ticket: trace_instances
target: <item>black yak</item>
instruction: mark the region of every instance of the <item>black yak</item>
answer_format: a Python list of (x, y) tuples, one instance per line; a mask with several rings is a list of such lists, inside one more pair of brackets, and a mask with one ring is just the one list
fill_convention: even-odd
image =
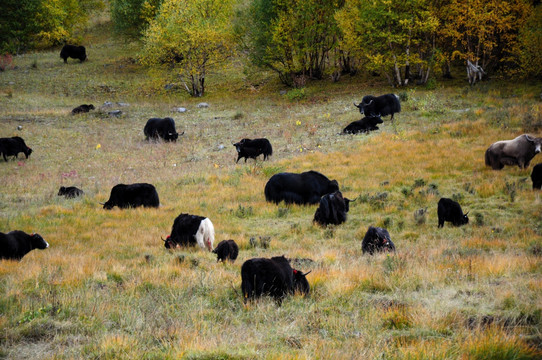
[(309, 293), (310, 289), (306, 276), (309, 272), (305, 273), (292, 268), (289, 262), (283, 255), (279, 257), (265, 258), (256, 258), (250, 259), (244, 262), (241, 269), (242, 282), (241, 286), (245, 303), (249, 299), (260, 297), (263, 295), (268, 295), (272, 297), (280, 304), (284, 297), (297, 291), (305, 295)]
[(103, 204), (103, 209), (112, 209), (115, 205), (122, 209), (126, 208), (143, 206), (146, 207), (159, 207), (160, 203), (158, 194), (155, 187), (153, 185), (145, 183), (137, 183), (135, 184), (120, 184), (116, 185), (112, 188), (109, 200)]
[(80, 196), (84, 194), (83, 190), (73, 186), (67, 187), (61, 186), (59, 189), (57, 196), (64, 196), (67, 198), (74, 198)]
[(152, 139), (157, 140), (155, 139), (161, 138), (166, 141), (171, 141), (176, 142), (179, 135), (183, 135), (184, 133), (179, 134), (176, 130), (175, 125), (175, 121), (169, 117), (164, 118), (152, 118), (148, 120), (144, 128), (144, 134), (147, 140)]
[(300, 174), (284, 172), (273, 175), (267, 183), (264, 190), (266, 201), (273, 202), (277, 204), (283, 201), (287, 204), (293, 203), (298, 204), (317, 204), (322, 196), (339, 190), (339, 186), (336, 180), (330, 180), (321, 173), (311, 170)]
[(65, 44), (67, 45), (64, 45), (60, 53), (60, 57), (64, 60), (64, 63), (67, 63), (67, 58), (79, 59), (81, 63), (87, 59), (86, 50), (84, 46), (79, 46), (71, 45)]
[(343, 197), (341, 191), (337, 191), (321, 197), (319, 206), (315, 213), (313, 221), (323, 226), (330, 224), (338, 225), (346, 221), (347, 213), (349, 210), (349, 203), (354, 200)]
[(86, 113), (90, 111), (90, 110), (94, 110), (95, 108), (93, 104), (83, 104), (79, 106), (73, 109), (72, 108), (71, 114), (73, 115), (82, 113)]
[(214, 235), (215, 237), (214, 227), (211, 221), (206, 217), (181, 213), (174, 221), (170, 235), (164, 241), (164, 246), (167, 248), (174, 248), (182, 246), (188, 246), (197, 245), (203, 249), (207, 249), (209, 252), (213, 250)]
[(217, 262), (222, 261), (228, 260), (233, 263), (238, 256), (239, 250), (238, 246), (234, 240), (222, 240), (212, 252), (217, 255)]
[(372, 255), (376, 252), (389, 251), (395, 252), (395, 247), (390, 237), (389, 232), (385, 229), (378, 227), (369, 226), (367, 231), (362, 242), (362, 252)]
[(485, 162), (486, 166), (490, 166), (495, 170), (500, 170), (506, 165), (517, 165), (521, 168), (525, 168), (529, 166), (530, 162), (534, 156), (541, 152), (542, 144), (542, 137), (534, 137), (527, 134), (523, 134), (512, 140), (499, 141), (492, 144), (485, 152)]
[(468, 224), (469, 220), (467, 216), (468, 212), (464, 214), (459, 203), (451, 199), (447, 198), (441, 198), (438, 203), (438, 207), (437, 211), (438, 217), (438, 229), (444, 226), (445, 221), (451, 222), (455, 226), (459, 226), (463, 225)]
[(34, 249), (46, 249), (50, 245), (38, 234), (28, 234), (22, 231), (16, 230), (5, 234), (0, 231), (0, 259), (7, 259), (20, 260), (29, 252)]
[(273, 150), (271, 144), (268, 139), (263, 138), (253, 139), (253, 140), (245, 138), (232, 145), (236, 147), (238, 155), (236, 162), (237, 163), (241, 158), (245, 158), (245, 163), (249, 157), (255, 160), (259, 155), (263, 154), (263, 159), (265, 160), (272, 155)]
[(356, 121), (351, 123), (343, 129), (343, 134), (355, 134), (367, 132), (377, 130), (379, 129), (377, 125), (383, 123), (383, 120), (378, 116), (368, 116)]
[(0, 138), (0, 152), (3, 156), (4, 159), (7, 163), (7, 156), (15, 156), (16, 159), (21, 151), (25, 156), (28, 160), (28, 158), (33, 151), (33, 150), (26, 145), (24, 141), (21, 137), (15, 136), (17, 137), (5, 138)]
[(533, 167), (533, 170), (531, 174), (531, 178), (533, 185), (533, 190), (536, 189), (542, 190), (542, 163), (540, 163)]
[(371, 95), (364, 96), (361, 103), (357, 105), (354, 103), (355, 106), (358, 107), (359, 111), (366, 116), (378, 116), (378, 117), (390, 115), (391, 113), (391, 120), (393, 120), (394, 113), (399, 113), (401, 109), (400, 101), (398, 96), (394, 94), (387, 94), (376, 97)]

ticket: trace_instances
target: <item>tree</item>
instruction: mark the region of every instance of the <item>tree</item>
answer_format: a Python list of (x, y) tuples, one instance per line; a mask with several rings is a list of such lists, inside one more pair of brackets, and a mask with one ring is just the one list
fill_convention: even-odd
[(323, 78), (329, 59), (330, 51), (336, 46), (338, 30), (333, 16), (340, 3), (336, 0), (254, 0), (244, 13), (244, 19), (247, 25), (241, 27), (246, 31), (245, 44), (253, 63), (259, 66), (267, 67), (277, 72), (282, 82), (290, 86), (303, 86), (307, 78), (318, 79)]
[(462, 59), (466, 65), (470, 62), (473, 66), (486, 70), (509, 69), (518, 68), (521, 49), (518, 39), (519, 29), (523, 28), (527, 17), (532, 10), (532, 5), (525, 0), (434, 0), (435, 6), (444, 10), (436, 12), (442, 25), (438, 29), (439, 46), (442, 48), (448, 59)]
[(527, 19), (525, 25), (520, 29), (520, 33), (519, 35), (521, 47), (520, 57), (523, 73), (526, 76), (531, 76), (539, 78), (542, 78), (542, 5), (539, 4)]
[(4, 0), (0, 12), (0, 53), (18, 53), (26, 48), (30, 47), (30, 44), (32, 35), (38, 32), (39, 28), (34, 21), (28, 21), (29, 17), (31, 20), (35, 17), (40, 4), (41, 0)]
[(155, 19), (151, 21), (150, 25), (143, 38), (144, 45), (141, 57), (143, 63), (149, 65), (157, 65), (165, 63), (177, 63), (178, 74), (186, 89), (193, 96), (203, 96), (205, 91), (205, 80), (209, 71), (219, 68), (232, 54), (233, 48), (233, 33), (231, 23), (234, 0), (165, 0), (162, 5)]
[(60, 44), (69, 40), (76, 29), (85, 25), (89, 14), (92, 9), (100, 8), (103, 4), (102, 0), (3, 0), (0, 16), (0, 51), (18, 53), (22, 50), (37, 48), (45, 48)]
[(110, 4), (111, 16), (115, 30), (120, 33), (131, 36), (140, 36), (148, 26), (150, 22), (157, 14), (163, 0), (111, 0)]
[(401, 1), (379, 0), (346, 0), (343, 8), (337, 12), (336, 16), (342, 35), (340, 48), (351, 53), (355, 57), (366, 59), (366, 65), (369, 70), (376, 71), (385, 75), (391, 85), (403, 86), (408, 84), (412, 75), (412, 67), (416, 68), (420, 83), (426, 83), (436, 58), (434, 40), (438, 21), (429, 9), (429, 4), (427, 0), (407, 0)]

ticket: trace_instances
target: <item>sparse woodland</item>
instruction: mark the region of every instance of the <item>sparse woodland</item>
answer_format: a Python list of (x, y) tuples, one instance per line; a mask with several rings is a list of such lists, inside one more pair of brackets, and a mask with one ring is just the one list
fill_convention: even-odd
[[(0, 231), (20, 230), (39, 233), (51, 246), (28, 253), (20, 262), (0, 260), (0, 359), (540, 359), (542, 355), (542, 202), (529, 177), (533, 166), (542, 162), (540, 153), (526, 170), (508, 166), (498, 172), (484, 165), (484, 152), (491, 143), (527, 133), (542, 137), (540, 5), (532, 1), (292, 1), (142, 0), (4, 1), (0, 9), (0, 28), (0, 137), (21, 136), (33, 151), (28, 159), (0, 160)], [(273, 173), (316, 170), (337, 181), (344, 196), (353, 199), (345, 224), (323, 227), (312, 223), (316, 207), (266, 203), (263, 188)], [(309, 271), (310, 296), (289, 296), (279, 306), (269, 297), (243, 305), (240, 270), (246, 259), (285, 255), (303, 272)], [(206, 216), (214, 223), (216, 242), (233, 238), (240, 247), (236, 263), (217, 263), (215, 255), (197, 248), (166, 250), (161, 239), (170, 233), (174, 219), (182, 212)], [(368, 134), (338, 135), (346, 125), (362, 116), (354, 105), (365, 95), (398, 94), (402, 111)], [(160, 194), (160, 208), (102, 209), (114, 184), (151, 182)], [(237, 155), (232, 144), (243, 138), (267, 137), (274, 147), (270, 159), (235, 163)], [(442, 196), (458, 201), (471, 218), (466, 226), (437, 228), (437, 203)], [(146, 142), (142, 127), (152, 117), (173, 117), (180, 136), (177, 142)], [(362, 256), (361, 242), (369, 226), (387, 228), (397, 252)], [(63, 42), (86, 46), (87, 62), (58, 58)], [(56, 195), (60, 186), (78, 186), (85, 195), (70, 200)], [(469, 85), (467, 61), (485, 72)], [(81, 104), (94, 104), (95, 110), (73, 116), (70, 110)]]

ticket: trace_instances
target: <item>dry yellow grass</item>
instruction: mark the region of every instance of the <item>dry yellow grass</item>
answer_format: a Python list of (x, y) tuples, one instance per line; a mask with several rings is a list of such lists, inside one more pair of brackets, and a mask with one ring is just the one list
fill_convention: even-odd
[[(383, 93), (393, 91), (384, 87), (370, 88), (358, 79), (346, 79), (340, 84), (315, 84), (307, 89), (307, 99), (296, 103), (278, 94), (279, 86), (272, 81), (251, 93), (240, 69), (234, 69), (223, 79), (209, 78), (208, 110), (195, 107), (199, 100), (165, 92), (159, 77), (151, 78), (142, 68), (122, 66), (136, 46), (106, 42), (93, 45), (89, 63), (64, 66), (56, 52), (40, 53), (38, 68), (30, 70), (31, 56), (16, 59), (19, 70), (2, 73), (13, 97), (0, 96), (0, 136), (21, 135), (34, 151), (29, 160), (0, 162), (0, 232), (16, 229), (41, 233), (52, 246), (44, 251), (34, 250), (20, 262), (0, 261), (0, 355), (7, 358), (240, 359), (294, 359), (347, 358), (427, 359), (440, 358), (534, 359), (540, 357), (542, 213), (540, 200), (530, 187), (529, 171), (510, 167), (497, 172), (484, 167), (484, 150), (494, 141), (534, 131), (524, 119), (540, 119), (539, 86), (488, 83), (472, 88), (456, 85), (432, 91), (408, 89), (394, 129), (386, 119), (380, 131), (366, 135), (336, 135), (343, 127), (361, 116), (351, 104), (366, 93)], [(314, 169), (338, 181), (346, 197), (362, 196), (352, 205), (346, 224), (324, 229), (312, 224), (315, 207), (275, 205), (265, 202), (263, 189), (270, 176), (279, 171), (299, 172)], [(299, 266), (312, 272), (308, 277), (312, 290), (310, 297), (292, 296), (280, 308), (269, 298), (243, 306), (240, 290), (240, 266), (249, 257), (282, 255), (314, 261)], [(214, 255), (197, 249), (167, 251), (159, 237), (169, 234), (174, 219), (181, 211), (206, 216), (214, 222), (217, 241), (233, 238), (242, 250), (235, 264), (217, 264)], [(117, 183), (152, 182), (157, 188), (162, 206), (158, 209), (103, 210), (99, 203), (108, 199), (110, 188)], [(236, 164), (232, 139), (267, 136), (275, 147), (271, 160)], [(183, 135), (177, 144), (145, 143), (142, 129), (148, 117), (172, 115)], [(465, 227), (437, 229), (436, 204), (441, 196), (457, 197), (472, 221)], [(360, 243), (369, 225), (388, 227), (398, 253), (363, 257)], [(105, 101), (129, 102), (120, 118), (107, 117), (106, 110), (76, 117), (68, 114), (79, 103), (101, 104)], [(85, 190), (84, 198), (68, 200), (55, 196), (60, 185), (77, 185)], [(250, 237), (271, 236), (270, 248), (250, 247)], [(426, 223), (418, 225), (413, 217), (414, 210), (427, 207)], [(188, 113), (171, 113), (173, 106), (186, 106)], [(54, 83), (53, 78), (78, 79)], [(506, 356), (491, 355), (496, 349)]]

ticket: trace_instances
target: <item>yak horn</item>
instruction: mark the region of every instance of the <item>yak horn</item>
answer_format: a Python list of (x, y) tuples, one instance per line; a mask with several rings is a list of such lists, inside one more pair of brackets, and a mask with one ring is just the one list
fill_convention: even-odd
[(306, 273), (301, 275), (305, 276), (312, 272), (312, 270), (311, 270)]
[(100, 205), (105, 205), (105, 203), (103, 203), (99, 202)]
[(361, 195), (358, 195), (357, 197), (349, 201), (352, 202), (353, 202), (359, 199)]
[(161, 237), (162, 241), (166, 242), (168, 240), (163, 239), (163, 237)]
[(469, 215), (467, 214), (471, 211), (468, 211), (463, 215), (467, 216), (465, 215)]
[(361, 105), (361, 103), (357, 105), (354, 103), (356, 102), (352, 103), (355, 104), (353, 105), (359, 108)]

